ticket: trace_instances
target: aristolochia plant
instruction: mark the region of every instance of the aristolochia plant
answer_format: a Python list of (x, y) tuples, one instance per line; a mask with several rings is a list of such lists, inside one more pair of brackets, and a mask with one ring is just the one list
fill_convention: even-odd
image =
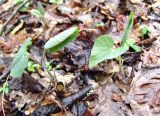
[(137, 52), (141, 51), (141, 49), (136, 45), (135, 44), (134, 40), (132, 39), (128, 39), (128, 37), (130, 33), (133, 26), (134, 15), (133, 12), (131, 12), (127, 26), (122, 38), (122, 45), (120, 47), (114, 48), (114, 42), (112, 38), (113, 37), (111, 37), (107, 35), (102, 35), (98, 37), (95, 41), (94, 45), (91, 51), (91, 54), (89, 60), (89, 67), (92, 67), (103, 61), (108, 60), (106, 59), (111, 59), (116, 58), (126, 52), (129, 48), (130, 47), (131, 47)]
[[(34, 68), (37, 67), (37, 64), (35, 65), (27, 61), (29, 61), (29, 53), (27, 51), (28, 45), (29, 47), (32, 43), (31, 38), (28, 38), (24, 43), (16, 54), (12, 62), (11, 68), (11, 72), (10, 74), (11, 76), (16, 78), (17, 77), (22, 77), (22, 75), (24, 71), (28, 64), (28, 70), (34, 72)], [(54, 37), (49, 39), (47, 43), (46, 43), (44, 47), (45, 51), (50, 52), (55, 52), (62, 48), (63, 47), (67, 44), (72, 40), (76, 39), (79, 34), (79, 32), (78, 27), (72, 27), (60, 33)], [(53, 68), (50, 65), (50, 64), (46, 64), (46, 67), (49, 69)]]

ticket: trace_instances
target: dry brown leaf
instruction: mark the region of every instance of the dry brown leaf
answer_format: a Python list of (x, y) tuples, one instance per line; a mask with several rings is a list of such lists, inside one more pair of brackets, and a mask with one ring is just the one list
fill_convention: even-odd
[[(138, 79), (137, 80), (133, 80), (135, 81), (131, 84), (132, 86), (129, 92), (127, 97), (130, 102), (130, 104), (132, 108), (135, 113), (147, 114), (152, 116), (155, 113), (160, 113), (160, 110), (154, 110), (160, 107), (159, 106), (159, 99), (160, 81), (160, 76), (159, 71), (160, 73), (160, 68), (155, 68), (157, 69), (142, 69), (140, 70), (136, 73), (135, 74), (136, 77), (134, 77)], [(138, 73), (139, 71), (139, 75)]]
[(149, 50), (141, 54), (141, 59), (144, 65), (145, 64), (160, 64), (160, 45), (159, 47), (160, 43), (160, 40), (155, 41), (154, 43)]
[(121, 102), (122, 101), (122, 97), (116, 93), (113, 93), (112, 96), (112, 100), (117, 102)]
[(25, 41), (26, 37), (26, 35), (22, 34), (18, 34), (16, 35), (9, 35), (8, 41), (3, 40), (5, 39), (0, 38), (0, 47), (3, 52), (6, 53), (16, 52), (20, 45)]
[(125, 20), (125, 16), (121, 15), (120, 14), (117, 18), (116, 16), (117, 26), (117, 30), (119, 31), (123, 31), (124, 29), (125, 24), (124, 26)]
[[(112, 100), (113, 96), (112, 96), (115, 92), (120, 94), (121, 93), (118, 87), (117, 88), (114, 84), (108, 83), (104, 84), (106, 85), (100, 86), (99, 86), (96, 92), (99, 96), (98, 100), (92, 102), (94, 102), (94, 105), (91, 101), (89, 104), (90, 109), (92, 107), (93, 109), (94, 115), (105, 116), (112, 116), (110, 115), (119, 116), (119, 115), (124, 116), (126, 114), (127, 116), (128, 112), (126, 106), (124, 106), (122, 102), (115, 102)], [(116, 100), (122, 101), (121, 100), (120, 96), (117, 97)], [(91, 104), (92, 106), (90, 106)]]

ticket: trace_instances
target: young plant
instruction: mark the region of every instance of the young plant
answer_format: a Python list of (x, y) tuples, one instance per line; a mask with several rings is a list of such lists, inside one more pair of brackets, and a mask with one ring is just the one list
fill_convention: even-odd
[[(52, 38), (50, 38), (44, 46), (45, 52), (55, 52), (62, 48), (71, 41), (76, 39), (78, 37), (79, 33), (78, 27), (72, 27), (60, 33)], [(57, 83), (57, 80), (55, 76), (51, 76), (53, 77), (53, 82), (56, 83)], [(50, 67), (49, 63), (48, 65), (48, 69)]]
[(28, 38), (24, 43), (16, 54), (14, 58), (13, 59), (11, 66), (11, 70), (10, 74), (11, 76), (16, 78), (21, 77), (24, 71), (27, 66), (29, 58), (29, 55), (27, 51), (28, 45), (29, 47), (32, 43), (31, 38)]
[(45, 62), (46, 69), (47, 68), (50, 72), (52, 69), (52, 64), (51, 66), (50, 62)]
[(7, 81), (3, 84), (3, 87), (0, 87), (0, 94), (1, 92), (7, 94), (9, 93), (9, 85)]
[(122, 38), (122, 45), (119, 47), (115, 48), (114, 46), (114, 42), (112, 38), (113, 37), (111, 37), (107, 35), (102, 35), (98, 37), (95, 41), (94, 45), (91, 51), (91, 54), (89, 60), (89, 67), (92, 67), (103, 61), (110, 59), (116, 58), (123, 54), (124, 53), (130, 48), (128, 47), (132, 47), (136, 52), (138, 52), (142, 50), (136, 45), (135, 44), (134, 40), (132, 39), (128, 39), (128, 37), (131, 31), (133, 24), (134, 16), (133, 12), (131, 12), (126, 30), (125, 31)]
[(39, 64), (35, 64), (31, 61), (29, 61), (27, 66), (27, 70), (30, 72), (35, 72), (35, 69), (40, 67), (40, 65)]
[(141, 35), (144, 37), (145, 35), (149, 35), (147, 34), (151, 32), (151, 30), (149, 29), (150, 28), (145, 25), (141, 25), (140, 27), (141, 31)]
[(42, 6), (41, 2), (38, 1), (38, 9), (33, 9), (31, 10), (31, 14), (37, 17), (38, 18), (43, 17), (45, 13), (45, 11), (43, 5)]
[[(29, 60), (29, 53), (27, 51), (28, 45), (29, 47), (32, 43), (31, 38), (28, 38), (24, 43), (16, 54), (14, 58), (13, 59), (11, 66), (11, 70), (10, 75), (15, 78), (22, 77), (22, 75), (24, 71), (28, 64), (28, 70), (31, 71), (36, 71), (33, 69), (39, 65), (35, 64), (35, 65), (30, 62), (28, 62)], [(77, 27), (72, 27), (60, 33), (54, 37), (52, 38), (46, 43), (44, 47), (45, 51), (54, 52), (55, 52), (62, 48), (63, 47), (72, 40), (76, 39), (79, 34), (79, 31)], [(52, 65), (51, 67), (50, 63), (45, 63), (46, 67), (50, 70), (52, 69)]]

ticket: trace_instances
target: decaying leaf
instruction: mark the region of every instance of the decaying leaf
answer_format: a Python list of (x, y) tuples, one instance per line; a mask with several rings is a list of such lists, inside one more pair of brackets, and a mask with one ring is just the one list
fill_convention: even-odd
[(136, 114), (140, 113), (146, 115), (146, 114), (150, 115), (154, 115), (154, 113), (159, 113), (159, 103), (160, 103), (158, 99), (159, 99), (160, 81), (160, 74), (159, 76), (160, 69), (158, 68), (154, 68), (156, 69), (141, 69), (138, 71), (139, 73), (140, 74), (136, 73), (136, 81), (135, 78), (131, 85), (132, 86), (127, 97), (130, 102), (130, 104), (133, 110)]
[(142, 63), (146, 65), (147, 64), (160, 64), (160, 57), (159, 59), (160, 53), (160, 49), (159, 44), (160, 46), (159, 40), (155, 41), (154, 43), (149, 50), (141, 54), (141, 60), (144, 62)]

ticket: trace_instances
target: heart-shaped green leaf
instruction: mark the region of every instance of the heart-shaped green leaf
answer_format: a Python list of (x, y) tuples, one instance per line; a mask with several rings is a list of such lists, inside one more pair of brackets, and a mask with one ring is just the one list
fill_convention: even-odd
[(76, 39), (79, 34), (79, 31), (77, 27), (72, 27), (60, 33), (52, 38), (50, 38), (47, 42), (44, 47), (45, 49), (46, 50), (50, 52), (55, 52), (59, 50), (59, 49), (63, 47), (72, 40)]
[(89, 59), (89, 67), (92, 67), (97, 64), (107, 59), (112, 59), (117, 57), (126, 52), (129, 48), (130, 47), (126, 44), (125, 44), (122, 46), (118, 48), (113, 49), (114, 42), (112, 38), (106, 35), (101, 35), (103, 36), (98, 37), (95, 42), (95, 43), (91, 52), (91, 55)]
[(126, 28), (122, 38), (123, 43), (122, 43), (121, 47), (120, 47), (113, 49), (114, 42), (113, 42), (112, 38), (106, 35), (103, 35), (97, 38), (92, 49), (91, 54), (89, 60), (89, 67), (94, 67), (92, 66), (96, 65), (101, 62), (108, 59), (112, 59), (117, 57), (121, 55), (126, 52), (129, 48), (130, 45), (134, 50), (139, 51), (140, 51), (140, 48), (136, 45), (134, 45), (136, 44), (132, 42), (134, 41), (128, 40), (128, 37), (130, 33), (133, 26), (134, 16), (133, 12), (132, 11), (131, 14), (129, 16), (129, 20)]

